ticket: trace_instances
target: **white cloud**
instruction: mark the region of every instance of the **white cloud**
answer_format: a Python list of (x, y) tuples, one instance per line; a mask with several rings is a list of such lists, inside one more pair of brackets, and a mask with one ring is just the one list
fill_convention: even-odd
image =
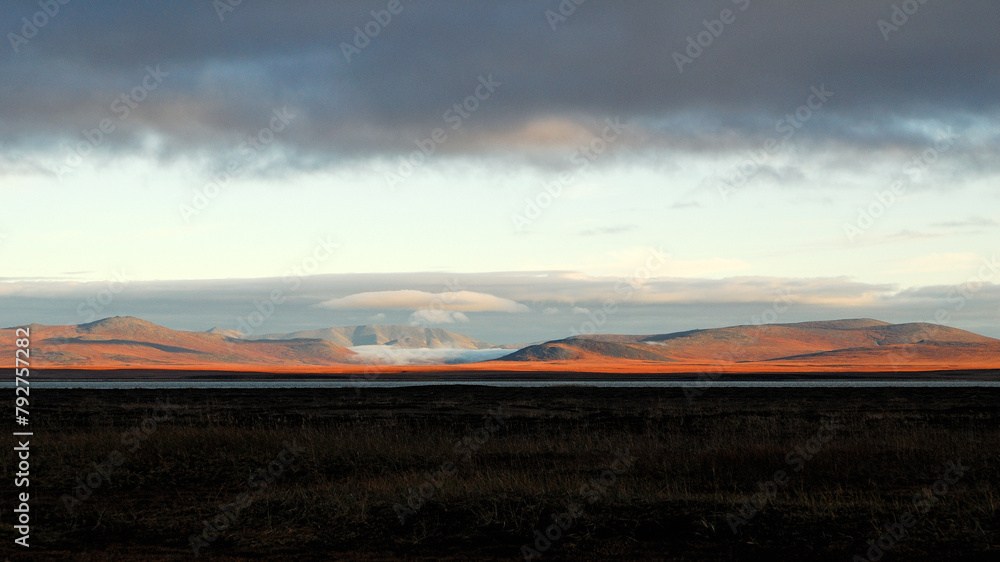
[(588, 308), (575, 306), (572, 309), (572, 313), (575, 314), (586, 314), (590, 312)]
[(772, 302), (778, 295), (792, 293), (798, 303), (831, 306), (867, 306), (884, 302), (899, 292), (900, 287), (894, 285), (862, 283), (846, 277), (796, 278), (747, 276), (716, 279), (665, 277), (640, 278), (591, 276), (578, 273), (554, 272), (544, 279), (536, 278), (518, 283), (507, 283), (493, 290), (522, 302), (532, 302), (551, 307), (561, 303), (570, 306), (574, 313), (587, 313), (576, 309), (598, 308), (606, 301), (636, 305), (740, 303)]
[(420, 309), (473, 312), (525, 312), (529, 310), (527, 306), (512, 300), (489, 294), (470, 291), (459, 291), (436, 293), (408, 289), (359, 293), (322, 302), (318, 306), (335, 309)]
[(352, 350), (363, 356), (377, 359), (380, 363), (396, 365), (449, 364), (471, 363), (496, 359), (511, 353), (515, 350), (507, 349), (487, 349), (479, 350), (457, 349), (432, 349), (428, 348), (410, 349), (395, 348), (388, 346), (373, 345), (351, 347)]

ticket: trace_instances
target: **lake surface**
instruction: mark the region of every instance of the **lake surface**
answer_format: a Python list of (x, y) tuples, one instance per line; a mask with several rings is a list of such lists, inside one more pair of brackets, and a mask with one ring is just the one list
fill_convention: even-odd
[[(31, 381), (31, 387), (38, 389), (243, 389), (391, 388), (450, 385), (500, 387), (518, 387), (522, 388), (570, 386), (616, 388), (859, 388), (958, 388), (971, 387), (1000, 388), (1000, 381), (938, 380), (827, 380), (751, 381), (700, 381), (696, 380), (644, 381), (611, 381), (589, 380), (576, 381), (558, 380), (534, 381), (495, 381), (481, 380), (457, 381), (297, 381), (293, 380), (249, 381), (245, 380), (217, 381)], [(12, 381), (5, 386), (13, 387)]]

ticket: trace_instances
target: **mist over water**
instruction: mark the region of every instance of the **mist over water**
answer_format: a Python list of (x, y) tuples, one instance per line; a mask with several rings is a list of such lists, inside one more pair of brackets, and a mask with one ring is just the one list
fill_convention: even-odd
[(487, 349), (481, 350), (434, 348), (420, 348), (414, 349), (398, 348), (382, 345), (370, 345), (368, 346), (355, 346), (350, 349), (363, 356), (378, 360), (381, 364), (400, 365), (423, 365), (472, 363), (500, 358), (515, 351), (511, 349)]

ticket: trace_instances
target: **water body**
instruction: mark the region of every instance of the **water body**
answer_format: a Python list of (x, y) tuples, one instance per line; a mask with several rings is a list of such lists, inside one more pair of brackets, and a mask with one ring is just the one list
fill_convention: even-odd
[[(964, 388), (969, 387), (1000, 388), (1000, 381), (884, 380), (833, 380), (747, 381), (699, 381), (695, 380), (647, 381), (552, 380), (542, 381), (489, 381), (485, 380), (451, 381), (298, 381), (292, 380), (270, 381), (250, 381), (244, 380), (220, 381), (31, 381), (31, 387), (38, 389), (249, 389), (280, 389), (357, 388), (395, 388), (445, 385), (450, 386), (461, 385), (495, 387), (518, 387), (522, 388), (567, 386), (611, 388), (683, 388), (687, 387), (708, 388), (940, 388)], [(13, 387), (12, 383), (4, 386)]]

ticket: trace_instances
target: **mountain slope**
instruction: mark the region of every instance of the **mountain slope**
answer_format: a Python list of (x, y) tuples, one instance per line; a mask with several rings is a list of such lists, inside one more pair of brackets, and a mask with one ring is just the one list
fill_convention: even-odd
[[(504, 372), (679, 373), (850, 372), (1000, 369), (1000, 340), (934, 324), (890, 324), (873, 320), (851, 320), (732, 327), (650, 335), (603, 335), (579, 336), (529, 346), (494, 360), (470, 363), (490, 354), (483, 342), (441, 330), (385, 326), (361, 326), (299, 332), (251, 340), (229, 337), (225, 331), (193, 332), (171, 330), (137, 318), (115, 317), (76, 326), (31, 325), (31, 368), (138, 369), (188, 369), (307, 372), (357, 372), (376, 362), (380, 372)], [(0, 355), (7, 366), (15, 364), (15, 329), (0, 330)], [(337, 341), (356, 347), (356, 352)], [(447, 353), (463, 355), (456, 359)]]
[(909, 365), (927, 367), (984, 366), (1000, 367), (1000, 340), (936, 324), (916, 323), (896, 325), (869, 319), (752, 326), (741, 326), (644, 336), (578, 336), (526, 347), (498, 360), (512, 362), (570, 361), (581, 368), (601, 364), (637, 362), (700, 366), (731, 364), (778, 367), (800, 366), (807, 367), (842, 366), (846, 368), (890, 368)]
[[(209, 368), (284, 366), (312, 366), (356, 363), (357, 359), (355, 352), (330, 342), (319, 340), (265, 341), (245, 341), (215, 333), (174, 331), (137, 318), (115, 317), (75, 326), (49, 326), (34, 324), (30, 326), (31, 364), (34, 368), (119, 368), (127, 367), (172, 368), (190, 367)], [(6, 361), (13, 361), (14, 329), (0, 330), (0, 348)]]

